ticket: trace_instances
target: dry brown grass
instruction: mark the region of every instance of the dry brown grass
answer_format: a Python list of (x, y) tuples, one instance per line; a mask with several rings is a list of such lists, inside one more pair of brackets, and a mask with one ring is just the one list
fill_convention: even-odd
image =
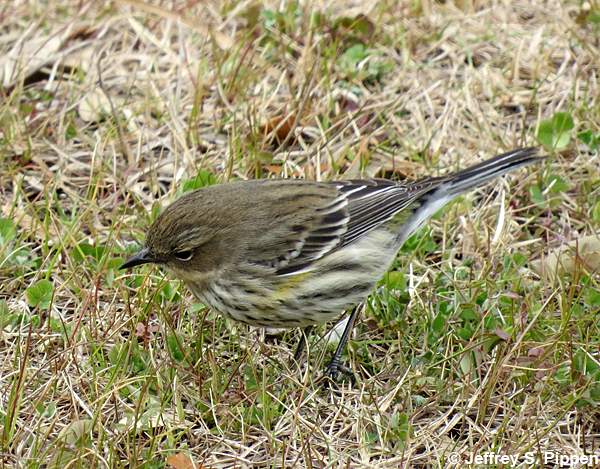
[[(383, 321), (398, 293), (391, 287), (380, 292), (383, 309), (373, 306), (357, 332), (348, 357), (358, 381), (327, 390), (314, 383), (326, 352), (321, 343), (311, 345), (311, 367), (299, 371), (286, 365), (294, 337), (289, 334), (272, 343), (197, 306), (183, 287), (168, 283), (157, 269), (129, 275), (115, 269), (135, 240), (139, 242), (158, 205), (176, 198), (184, 181), (206, 169), (220, 180), (279, 176), (327, 179), (367, 176), (412, 177), (455, 169), (513, 147), (534, 144), (538, 124), (560, 110), (572, 114), (578, 130), (600, 134), (599, 39), (599, 4), (574, 1), (406, 1), (277, 3), (198, 1), (41, 2), (34, 0), (8, 2), (0, 6), (0, 84), (4, 98), (0, 110), (0, 216), (13, 220), (17, 230), (13, 243), (0, 246), (0, 456), (4, 467), (163, 467), (171, 454), (186, 453), (204, 467), (445, 467), (450, 453), (524, 455), (529, 451), (580, 455), (599, 450), (597, 383), (577, 367), (582, 354), (599, 367), (598, 302), (583, 300), (598, 290), (598, 276), (580, 266), (554, 283), (543, 281), (526, 265), (507, 265), (505, 255), (518, 253), (531, 260), (568, 241), (600, 232), (593, 214), (600, 190), (599, 155), (574, 138), (565, 151), (551, 153), (546, 168), (522, 173), (457, 204), (432, 223), (433, 249), (417, 248), (397, 264), (409, 272), (410, 302), (403, 316)], [(28, 306), (25, 290), (42, 278), (53, 283), (52, 303), (47, 309)], [(460, 339), (460, 307), (466, 303), (482, 313), (480, 330), (470, 340)], [(442, 335), (431, 331), (445, 293), (461, 297)], [(513, 318), (500, 318), (493, 348), (482, 321), (501, 309), (503, 298), (513, 298)], [(365, 59), (345, 65), (339, 59), (353, 43), (366, 43)], [(527, 191), (536, 184), (546, 191), (548, 206), (537, 206)], [(549, 175), (560, 175), (569, 188), (554, 194), (547, 183)], [(353, 18), (360, 26), (340, 24), (342, 17)], [(87, 243), (103, 250), (81, 254)], [(280, 19), (264, 14), (280, 10)], [(483, 292), (483, 305), (474, 301)]]

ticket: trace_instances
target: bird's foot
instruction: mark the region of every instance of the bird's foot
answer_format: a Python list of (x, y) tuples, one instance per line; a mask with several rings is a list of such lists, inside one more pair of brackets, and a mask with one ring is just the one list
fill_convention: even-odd
[(334, 357), (325, 369), (322, 379), (326, 382), (336, 382), (341, 372), (345, 377), (349, 377), (351, 381), (355, 382), (355, 377), (353, 371), (348, 367), (340, 363), (339, 359), (336, 357)]

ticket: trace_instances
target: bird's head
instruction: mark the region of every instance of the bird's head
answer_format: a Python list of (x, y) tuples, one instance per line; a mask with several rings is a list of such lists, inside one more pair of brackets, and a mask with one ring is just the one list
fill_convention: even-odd
[(176, 276), (184, 280), (194, 280), (224, 266), (234, 254), (229, 241), (233, 224), (227, 222), (229, 217), (218, 216), (211, 196), (202, 189), (185, 195), (166, 208), (149, 228), (143, 248), (124, 263), (120, 268), (125, 269), (148, 263), (159, 264), (174, 272)]

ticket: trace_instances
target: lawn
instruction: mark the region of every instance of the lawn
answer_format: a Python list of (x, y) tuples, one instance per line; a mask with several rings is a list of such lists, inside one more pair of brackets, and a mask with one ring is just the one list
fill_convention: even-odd
[[(0, 7), (0, 468), (163, 468), (480, 467), (551, 466), (559, 461), (600, 463), (600, 5), (597, 0), (491, 2), (475, 0), (344, 1), (306, 2), (117, 0), (113, 2), (12, 0)], [(342, 360), (354, 376), (323, 385), (320, 375), (335, 346), (332, 324), (320, 326), (309, 342), (308, 362), (298, 366), (290, 362), (300, 331), (266, 331), (231, 322), (196, 301), (186, 287), (156, 267), (144, 266), (128, 273), (117, 268), (142, 245), (146, 229), (166, 205), (187, 191), (231, 180), (280, 177), (326, 180), (379, 176), (403, 181), (453, 171), (516, 147), (538, 145), (548, 157), (541, 165), (522, 169), (466, 195), (447, 206), (405, 244), (391, 268), (368, 299)]]

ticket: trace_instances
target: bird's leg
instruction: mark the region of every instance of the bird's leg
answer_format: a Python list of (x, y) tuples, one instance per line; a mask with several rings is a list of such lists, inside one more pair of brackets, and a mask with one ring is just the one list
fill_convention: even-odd
[(337, 347), (331, 360), (325, 370), (325, 376), (335, 379), (340, 369), (343, 371), (350, 371), (340, 364), (340, 359), (343, 351), (348, 341), (351, 330), (352, 330), (360, 310), (361, 304), (359, 304), (351, 312)]
[(308, 326), (302, 329), (301, 334), (300, 340), (298, 344), (294, 353), (293, 359), (296, 363), (300, 359), (306, 346), (307, 339), (314, 327), (315, 326)]

